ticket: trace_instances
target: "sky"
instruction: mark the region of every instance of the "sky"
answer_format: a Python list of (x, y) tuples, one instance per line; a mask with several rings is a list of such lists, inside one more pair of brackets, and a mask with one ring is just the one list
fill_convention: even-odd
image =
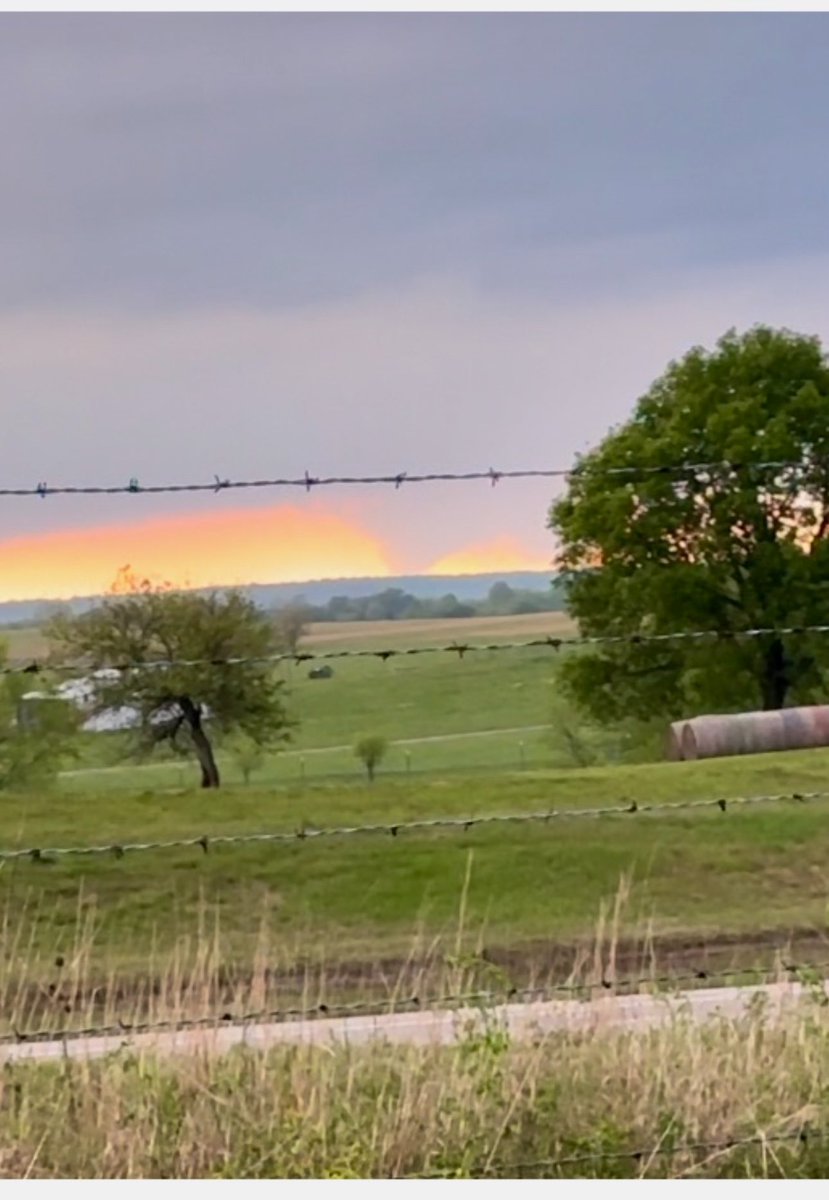
[[(145, 14), (0, 14), (0, 404), (0, 486), (199, 482), (224, 478), (566, 467), (628, 413), (669, 360), (734, 328), (765, 322), (829, 338), (829, 14)], [(550, 568), (556, 551), (545, 520), (558, 485), (551, 481), (501, 482), (159, 496), (0, 498), (0, 600), (103, 591), (121, 566), (195, 586), (375, 574)]]

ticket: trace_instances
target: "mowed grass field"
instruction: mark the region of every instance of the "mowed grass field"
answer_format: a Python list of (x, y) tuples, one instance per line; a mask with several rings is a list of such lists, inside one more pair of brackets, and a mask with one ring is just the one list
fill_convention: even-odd
[[(313, 663), (283, 663), (277, 668), (286, 685), (288, 708), (298, 725), (286, 749), (269, 756), (254, 780), (259, 787), (332, 777), (359, 780), (363, 769), (352, 750), (359, 736), (379, 734), (391, 743), (381, 770), (396, 774), (483, 769), (502, 770), (556, 765), (548, 735), (559, 652), (545, 647), (502, 651), (473, 650), (460, 657), (454, 650), (388, 658), (358, 657), (330, 660), (334, 676), (319, 681), (308, 678)], [(564, 614), (540, 614), (510, 618), (479, 618), (451, 621), (362, 622), (314, 626), (300, 649), (307, 652), (397, 650), (410, 647), (493, 644), (572, 634), (572, 624)], [(64, 782), (73, 791), (94, 779), (82, 771), (106, 769), (107, 787), (135, 789), (139, 777), (151, 788), (183, 787), (193, 775), (193, 767), (161, 756), (150, 767), (120, 766), (119, 739), (96, 735), (86, 739), (81, 759)], [(229, 783), (241, 781), (241, 772), (231, 757), (220, 752), (219, 761)]]
[[(243, 786), (232, 760), (223, 755), (226, 786), (214, 793), (196, 790), (193, 764), (104, 765), (118, 742), (90, 735), (83, 762), (53, 790), (5, 798), (0, 813), (0, 846), (42, 849), (41, 860), (8, 860), (0, 869), (0, 899), (7, 932), (38, 950), (71, 948), (83, 928), (99, 968), (141, 973), (151, 955), (166, 954), (218, 927), (221, 957), (234, 963), (250, 959), (264, 932), (278, 957), (366, 963), (434, 945), (455, 946), (460, 922), (465, 943), (532, 955), (551, 946), (586, 944), (623, 881), (630, 888), (620, 931), (631, 938), (784, 941), (791, 933), (822, 935), (829, 896), (829, 803), (789, 801), (764, 807), (673, 811), (441, 830), (362, 835), (136, 853), (52, 858), (49, 846), (125, 843), (357, 824), (389, 824), (443, 816), (469, 816), (738, 795), (820, 791), (829, 772), (829, 752), (818, 751), (686, 764), (655, 763), (576, 769), (561, 766), (548, 742), (557, 653), (547, 648), (520, 650), (335, 660), (332, 680), (311, 681), (307, 665), (284, 665), (290, 707), (301, 723), (292, 752), (271, 757), (250, 786)], [(494, 621), (420, 622), (337, 632), (340, 646), (399, 647), (430, 631), (429, 644), (445, 644), (436, 626), (452, 626), (446, 641), (518, 641), (567, 629), (560, 615)], [(396, 742), (373, 787), (367, 785), (349, 748), (356, 735), (378, 732)]]

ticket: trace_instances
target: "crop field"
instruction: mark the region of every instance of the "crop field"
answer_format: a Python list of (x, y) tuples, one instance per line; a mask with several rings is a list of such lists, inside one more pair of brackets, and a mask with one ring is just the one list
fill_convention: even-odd
[[(500, 617), (478, 617), (451, 619), (331, 622), (311, 624), (300, 650), (320, 652), (343, 649), (383, 649), (387, 647), (520, 640), (543, 636), (572, 636), (575, 632), (573, 621), (564, 613), (553, 612)], [(2, 630), (2, 640), (6, 643), (10, 661), (18, 665), (44, 655), (48, 649), (48, 643), (43, 631), (38, 625)]]
[(476, 617), (449, 619), (430, 619), (323, 623), (311, 625), (307, 638), (303, 640), (302, 649), (321, 651), (340, 648), (369, 649), (400, 646), (515, 641), (548, 636), (575, 636), (576, 629), (572, 619), (565, 613), (551, 612), (508, 616)]

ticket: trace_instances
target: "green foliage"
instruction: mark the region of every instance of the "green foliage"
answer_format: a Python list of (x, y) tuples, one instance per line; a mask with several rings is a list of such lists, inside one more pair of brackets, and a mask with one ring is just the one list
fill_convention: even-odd
[[(301, 606), (306, 614), (306, 619), (316, 622), (385, 621), (421, 619), (460, 619), (475, 616), (503, 616), (555, 611), (559, 612), (564, 610), (563, 589), (554, 581), (547, 590), (513, 588), (503, 580), (492, 585), (487, 596), (479, 600), (460, 600), (454, 593), (432, 598), (418, 597), (399, 587), (391, 587), (366, 597), (334, 596), (326, 604)], [(286, 609), (278, 609), (276, 615), (278, 621)]]
[(476, 604), (476, 615), (485, 616), (507, 616), (564, 610), (564, 593), (557, 581), (552, 581), (550, 588), (546, 591), (530, 589), (517, 589), (512, 587), (503, 580), (492, 585), (486, 599)]
[[(105, 603), (80, 616), (62, 615), (52, 622), (48, 631), (60, 655), (82, 662), (89, 670), (170, 660), (192, 664), (120, 672), (112, 678), (95, 676), (92, 707), (97, 712), (129, 705), (140, 715), (139, 749), (187, 735), (201, 765), (203, 786), (218, 786), (219, 778), (205, 724), (220, 737), (239, 732), (260, 746), (274, 746), (287, 739), (291, 725), (282, 698), (283, 685), (267, 662), (259, 661), (278, 651), (273, 623), (253, 603), (237, 592), (215, 593), (176, 592), (123, 572)], [(213, 664), (231, 659), (246, 660), (219, 666)]]
[[(74, 740), (80, 721), (79, 715), (73, 707), (41, 687), (39, 700), (23, 700), (31, 685), (26, 676), (8, 675), (0, 678), (0, 790), (21, 790), (35, 786), (42, 787), (54, 781), (65, 760), (75, 753)], [(0, 642), (0, 665), (5, 659), (5, 648)]]
[(555, 697), (552, 707), (549, 733), (545, 737), (545, 742), (551, 750), (556, 765), (576, 768), (616, 764), (633, 764), (658, 760), (664, 757), (665, 735), (665, 720), (659, 713), (649, 719), (627, 718), (611, 723), (580, 714), (576, 707), (559, 694)]
[(586, 767), (595, 765), (609, 757), (607, 753), (607, 737), (602, 737), (602, 731), (592, 723), (581, 718), (571, 704), (564, 703), (557, 695), (552, 708), (551, 722), (548, 740), (555, 762), (575, 767)]
[[(665, 373), (638, 402), (633, 417), (579, 461), (565, 496), (552, 507), (549, 525), (558, 536), (570, 610), (585, 635), (658, 633), (707, 628), (727, 633), (750, 628), (825, 622), (829, 606), (829, 366), (818, 339), (759, 327), (743, 335), (728, 332), (711, 352), (695, 348)], [(698, 711), (780, 707), (787, 702), (809, 703), (822, 696), (829, 654), (827, 641), (800, 635), (717, 643), (624, 646), (571, 656), (563, 665), (562, 678), (583, 709), (602, 721), (687, 715)], [(613, 468), (725, 461), (730, 466), (685, 474), (611, 474)]]
[(365, 766), (369, 781), (373, 781), (377, 767), (385, 756), (388, 746), (386, 739), (381, 736), (374, 735), (360, 738), (356, 743), (354, 749), (355, 756), (359, 758)]
[(227, 751), (242, 775), (245, 785), (249, 784), (252, 775), (262, 769), (265, 763), (266, 757), (263, 747), (253, 739), (244, 733), (236, 733), (229, 738), (224, 747)]

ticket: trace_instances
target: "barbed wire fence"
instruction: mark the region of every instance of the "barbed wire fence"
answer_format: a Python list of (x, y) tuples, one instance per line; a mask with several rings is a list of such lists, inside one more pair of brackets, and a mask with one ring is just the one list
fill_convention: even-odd
[(198, 848), (205, 853), (220, 846), (237, 845), (292, 844), (329, 838), (344, 839), (357, 836), (384, 835), (393, 839), (408, 833), (427, 833), (440, 830), (469, 831), (482, 827), (531, 824), (548, 824), (553, 821), (643, 815), (656, 816), (684, 811), (717, 810), (721, 812), (760, 805), (793, 803), (800, 804), (829, 799), (829, 791), (735, 796), (651, 803), (634, 800), (621, 804), (590, 808), (564, 808), (522, 813), (488, 813), (466, 816), (440, 816), (418, 820), (304, 828), (292, 831), (260, 832), (195, 836), (152, 841), (50, 847), (0, 848), (0, 862), (29, 859), (33, 862), (53, 861), (61, 857), (110, 856), (120, 860), (129, 854)]
[[(262, 656), (221, 657), (205, 659), (163, 659), (109, 664), (103, 670), (119, 673), (198, 667), (231, 668), (237, 666), (289, 663), (300, 664), (308, 662), (347, 659), (374, 659), (385, 661), (395, 658), (438, 654), (443, 655), (457, 655), (460, 660), (467, 654), (508, 652), (537, 649), (558, 651), (591, 646), (635, 646), (657, 644), (749, 641), (766, 637), (823, 636), (829, 634), (829, 625), (818, 624), (757, 627), (741, 630), (701, 630), (585, 636), (543, 636), (520, 641), (485, 643), (470, 642), (375, 649), (343, 649), (317, 652), (307, 651), (283, 652)], [(84, 669), (76, 663), (51, 662), (34, 658), (25, 666), (6, 666), (0, 669), (0, 674), (38, 674), (48, 672), (76, 675)]]
[(34, 497), (44, 499), (51, 496), (148, 495), (189, 493), (219, 493), (227, 491), (283, 488), (309, 491), (332, 486), (392, 486), (398, 490), (404, 485), (485, 481), (494, 486), (502, 481), (540, 479), (570, 479), (583, 476), (617, 478), (684, 477), (752, 471), (779, 472), (817, 466), (798, 460), (776, 459), (755, 461), (722, 459), (668, 464), (634, 464), (596, 467), (589, 463), (568, 468), (477, 470), (458, 472), (436, 471), (421, 473), (405, 471), (396, 471), (373, 475), (322, 475), (309, 473), (307, 469), (300, 476), (245, 479), (234, 479), (216, 474), (211, 481), (143, 484), (134, 476), (125, 484), (96, 484), (52, 485), (42, 480), (29, 487), (0, 486), (0, 497)]
[[(590, 819), (708, 809), (728, 810), (761, 804), (801, 803), (829, 799), (829, 791), (727, 797), (660, 803), (632, 802), (586, 809), (556, 809), (538, 812), (489, 814), (284, 831), (209, 835), (117, 844), (0, 849), (0, 863), (21, 860), (40, 862), (67, 856), (111, 856), (119, 860), (129, 854), (199, 847), (205, 854), (215, 847), (231, 845), (284, 844), (316, 839), (371, 835), (391, 837), (442, 830), (468, 831), (483, 826), (531, 823), (546, 824), (554, 820)], [(256, 658), (174, 659), (112, 664), (107, 670), (125, 672), (194, 667), (232, 668), (239, 665), (293, 663), (356, 658), (381, 660), (424, 655), (456, 655), (459, 661), (469, 654), (535, 650), (561, 651), (580, 647), (722, 642), (757, 639), (767, 637), (826, 636), (829, 623), (786, 626), (628, 633), (569, 637), (537, 637), (522, 641), (474, 643), (283, 653)], [(503, 481), (539, 479), (571, 479), (593, 473), (578, 464), (575, 468), (412, 473), (402, 471), (360, 476), (303, 474), (293, 477), (234, 479), (215, 475), (212, 481), (144, 485), (134, 476), (125, 484), (50, 485), (42, 481), (31, 487), (0, 486), (0, 497), (54, 497), (214, 493), (283, 488), (310, 491), (333, 486), (404, 486), (450, 482), (487, 482), (493, 487)], [(643, 464), (603, 468), (598, 474), (635, 481), (657, 477), (678, 479), (755, 471), (766, 473), (803, 469), (804, 463), (785, 460), (721, 461)], [(267, 1010), (237, 1016), (221, 1014), (220, 1021), (247, 1021), (365, 1011), (377, 1001), (361, 1001), (331, 1009)], [(81, 674), (82, 666), (34, 659), (25, 666), (3, 666), (1, 674)], [(96, 1027), (72, 1033), (76, 1036), (172, 1027), (158, 1022), (134, 1026)], [(428, 1004), (482, 1002), (483, 992), (427, 1000)], [(595, 1155), (547, 1161), (551, 1169), (593, 1159)], [(538, 989), (513, 989), (512, 999), (541, 995)], [(208, 1021), (215, 1024), (216, 1016), (174, 1025), (178, 1028), (195, 1028)], [(38, 1039), (40, 1032), (11, 1035), (17, 1040)], [(621, 1156), (635, 1157), (659, 1151), (635, 1151)], [(424, 1003), (415, 996), (407, 1002), (415, 1008)], [(712, 978), (716, 975), (695, 973), (693, 979)], [(563, 994), (561, 985), (543, 994)], [(727, 1145), (754, 1144), (753, 1138)], [(48, 1035), (69, 1036), (69, 1030)]]
[(127, 1037), (141, 1034), (223, 1028), (369, 1016), (439, 1011), (483, 1012), (511, 1005), (560, 999), (589, 1002), (599, 997), (649, 995), (659, 999), (676, 997), (708, 985), (741, 982), (758, 988), (781, 980), (810, 988), (829, 970), (829, 960), (792, 963), (782, 958), (774, 965), (721, 968), (700, 967), (668, 973), (656, 972), (616, 978), (605, 974), (598, 978), (519, 987), (483, 988), (472, 990), (381, 995), (349, 1001), (247, 1009), (225, 1005), (201, 1017), (178, 1016), (82, 1025), (44, 1026), (30, 1030), (14, 1028), (0, 1035), (0, 1046), (99, 1037)]

